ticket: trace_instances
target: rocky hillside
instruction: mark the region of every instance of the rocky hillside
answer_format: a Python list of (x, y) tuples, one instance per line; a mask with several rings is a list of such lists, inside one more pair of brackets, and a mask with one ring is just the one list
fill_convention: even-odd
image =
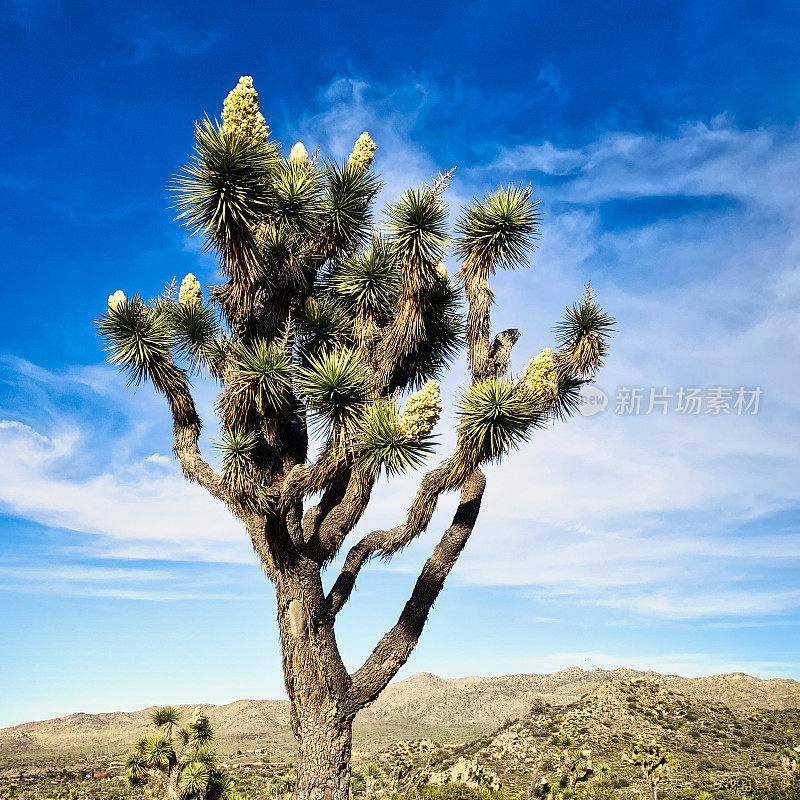
[[(525, 715), (535, 703), (547, 703), (555, 707), (570, 706), (609, 682), (629, 682), (642, 679), (663, 688), (706, 703), (722, 703), (734, 709), (783, 709), (800, 708), (800, 682), (785, 679), (762, 680), (740, 673), (693, 679), (625, 669), (587, 671), (575, 667), (548, 675), (516, 675), (486, 678), (443, 679), (429, 673), (421, 673), (389, 686), (375, 703), (360, 715), (357, 724), (362, 730), (402, 723), (405, 727), (471, 729), (477, 735)], [(25, 724), (0, 730), (0, 749), (41, 748), (53, 749), (128, 744), (143, 733), (148, 725), (149, 709), (139, 711), (92, 714), (79, 713), (56, 719)], [(230, 704), (217, 706), (203, 704), (221, 738), (247, 737), (284, 732), (288, 724), (288, 703), (284, 701), (241, 700)]]
[[(672, 775), (664, 788), (677, 789), (710, 786), (736, 789), (743, 780), (764, 784), (781, 773), (777, 750), (800, 739), (800, 710), (731, 708), (723, 703), (681, 693), (661, 684), (640, 678), (630, 682), (612, 681), (600, 685), (576, 702), (560, 707), (538, 701), (528, 715), (488, 736), (459, 747), (436, 745), (428, 741), (399, 743), (378, 756), (387, 767), (404, 762), (416, 778), (438, 782), (456, 774), (481, 775), (487, 786), (494, 780), (502, 784), (504, 796), (513, 798), (527, 796), (533, 774), (556, 781), (564, 747), (589, 748), (594, 769), (607, 763), (615, 786), (639, 785), (637, 770), (623, 763), (620, 752), (636, 739), (654, 740), (670, 749), (674, 760)], [(700, 685), (707, 691), (709, 682)]]
[(527, 674), (493, 677), (475, 677), (444, 679), (428, 673), (419, 673), (403, 681), (390, 685), (367, 713), (373, 718), (401, 717), (429, 724), (500, 724), (509, 719), (515, 719), (525, 714), (537, 700), (560, 706), (574, 703), (598, 687), (608, 682), (646, 680), (697, 699), (723, 703), (733, 708), (752, 708), (775, 709), (800, 708), (800, 682), (788, 679), (759, 679), (743, 673), (734, 673), (698, 678), (692, 678), (626, 669), (584, 671), (576, 666), (549, 675)]

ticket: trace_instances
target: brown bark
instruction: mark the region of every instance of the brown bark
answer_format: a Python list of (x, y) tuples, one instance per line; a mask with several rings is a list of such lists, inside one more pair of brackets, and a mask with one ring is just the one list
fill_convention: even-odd
[(298, 746), (297, 781), (294, 796), (295, 800), (347, 800), (349, 793), (350, 765), (352, 734), (352, 722), (336, 714), (320, 710), (315, 714), (303, 717), (297, 732)]
[(282, 642), (284, 676), (291, 709), (291, 725), (298, 744), (296, 800), (347, 800), (349, 787), (352, 723), (355, 712), (348, 709), (343, 701), (350, 684), (350, 677), (340, 657), (320, 577), (319, 564), (299, 556), (290, 566), (284, 566), (278, 573), (276, 583), (279, 628)]

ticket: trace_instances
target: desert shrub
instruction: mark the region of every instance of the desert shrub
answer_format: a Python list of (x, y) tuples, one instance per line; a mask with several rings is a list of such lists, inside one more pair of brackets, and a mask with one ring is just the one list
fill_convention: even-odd
[(767, 784), (756, 788), (753, 794), (753, 800), (800, 800), (800, 780), (796, 780), (786, 783), (778, 779), (774, 779)]
[(499, 800), (500, 796), (497, 792), (477, 790), (461, 783), (450, 783), (446, 784), (420, 786), (418, 790), (419, 796), (424, 800)]

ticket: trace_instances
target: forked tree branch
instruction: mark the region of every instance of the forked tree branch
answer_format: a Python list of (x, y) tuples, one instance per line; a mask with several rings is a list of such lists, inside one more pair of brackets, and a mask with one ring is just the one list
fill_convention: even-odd
[(391, 531), (377, 530), (365, 536), (349, 550), (341, 571), (327, 597), (327, 601), (330, 613), (335, 616), (346, 603), (349, 598), (361, 568), (378, 550)]
[[(433, 515), (440, 495), (461, 485), (465, 478), (476, 465), (470, 464), (466, 453), (457, 445), (456, 453), (424, 476), (405, 521), (390, 529), (372, 531), (351, 547), (339, 576), (328, 595), (328, 602), (331, 612), (335, 616), (348, 600), (360, 571), (364, 564), (377, 553), (387, 556), (391, 556), (406, 546), (424, 531)], [(488, 377), (499, 377), (507, 371), (512, 348), (519, 338), (519, 330), (507, 329), (497, 334), (488, 351), (486, 367), (481, 371)]]
[(358, 468), (354, 468), (350, 476), (343, 500), (322, 517), (318, 532), (318, 537), (320, 545), (326, 554), (327, 559), (334, 557), (347, 536), (359, 522), (368, 506), (375, 481), (375, 477), (365, 473)]
[(410, 597), (394, 627), (383, 637), (361, 668), (354, 673), (348, 699), (354, 708), (361, 708), (373, 701), (407, 660), (417, 643), (424, 627), (427, 617), (447, 578), (470, 536), (476, 522), (485, 486), (485, 476), (476, 468), (462, 485), (460, 502), (451, 526), (447, 529), (423, 568)]

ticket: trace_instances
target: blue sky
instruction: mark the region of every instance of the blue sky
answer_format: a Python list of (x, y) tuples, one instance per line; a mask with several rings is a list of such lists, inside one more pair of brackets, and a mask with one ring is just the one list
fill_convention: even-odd
[[(800, 415), (800, 255), (798, 169), (800, 162), (798, 4), (771, 2), (603, 3), (558, 2), (353, 4), (194, 3), (63, 3), (31, 1), (4, 4), (2, 165), (3, 291), (0, 295), (0, 642), (0, 726), (78, 711), (131, 709), (155, 703), (283, 696), (273, 598), (244, 536), (227, 512), (183, 481), (170, 454), (170, 424), (163, 401), (146, 385), (133, 393), (105, 363), (91, 324), (114, 289), (156, 295), (172, 277), (194, 271), (205, 285), (215, 282), (215, 264), (174, 221), (166, 185), (190, 153), (193, 119), (220, 113), (223, 97), (243, 74), (252, 75), (274, 137), (342, 158), (363, 129), (376, 139), (384, 200), (457, 164), (448, 199), (453, 211), (501, 181), (533, 182), (545, 216), (530, 270), (497, 276), (497, 327), (520, 326), (514, 370), (552, 341), (552, 325), (588, 279), (620, 325), (599, 384), (610, 399), (605, 411), (544, 432), (490, 475), (483, 517), (404, 674), (425, 670), (448, 676), (549, 671), (570, 666), (630, 666), (695, 675), (741, 670), (758, 675), (800, 677), (800, 458), (796, 445)], [(356, 667), (397, 615), (453, 501), (448, 500), (427, 535), (388, 566), (366, 570), (357, 595), (341, 616), (340, 637), (348, 665)], [(762, 387), (758, 414), (615, 414), (616, 399), (624, 388), (661, 389)], [(415, 489), (413, 476), (380, 488), (362, 528), (396, 524)], [(213, 459), (214, 387), (200, 383), (195, 389), (206, 424), (203, 445)], [(450, 399), (466, 376), (460, 364), (442, 386)]]

